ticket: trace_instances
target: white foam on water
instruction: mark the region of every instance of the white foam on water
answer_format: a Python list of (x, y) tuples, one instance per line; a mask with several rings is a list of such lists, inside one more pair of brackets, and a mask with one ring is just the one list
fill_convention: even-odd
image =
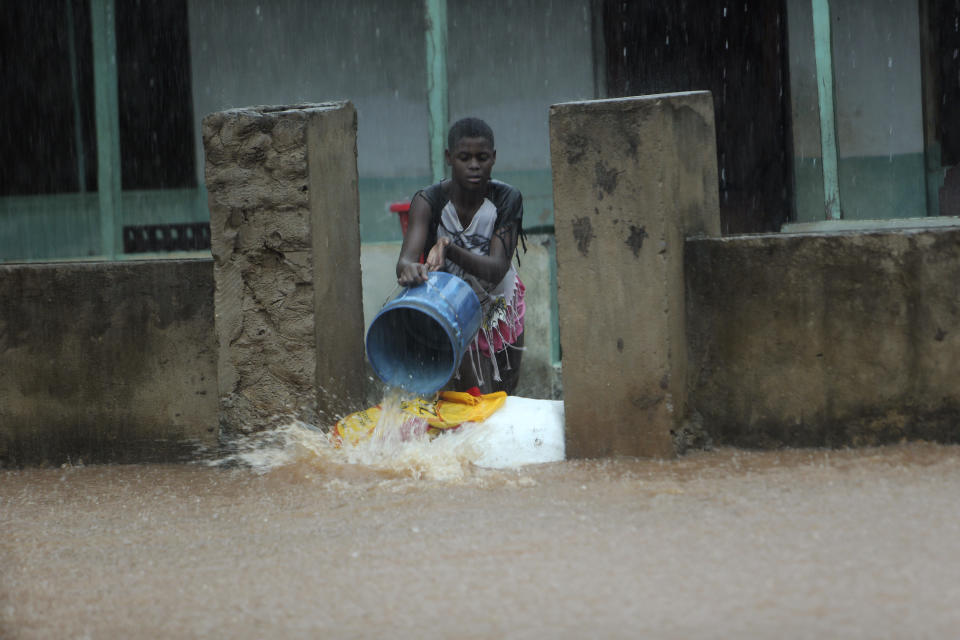
[(333, 435), (315, 426), (295, 421), (267, 431), (237, 438), (231, 445), (232, 453), (210, 464), (238, 463), (261, 473), (296, 464), (304, 464), (323, 469), (334, 468), (338, 465), (355, 465), (397, 476), (448, 481), (460, 480), (472, 474), (476, 467), (501, 469), (516, 468), (524, 465), (564, 460), (562, 402), (509, 397), (503, 407), (483, 423), (468, 423), (432, 438), (426, 431), (426, 422), (414, 419), (400, 408), (405, 396), (393, 389), (384, 398), (380, 417), (371, 437), (354, 445), (345, 441), (341, 446)]

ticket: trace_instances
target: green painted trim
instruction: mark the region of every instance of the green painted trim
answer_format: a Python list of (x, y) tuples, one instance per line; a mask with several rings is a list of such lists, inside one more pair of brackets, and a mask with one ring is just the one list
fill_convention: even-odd
[(91, 0), (91, 26), (93, 50), (94, 89), (96, 120), (98, 189), (100, 210), (100, 242), (101, 254), (112, 259), (121, 253), (121, 225), (117, 223), (121, 218), (121, 169), (116, 42), (115, 7), (114, 0)]
[(431, 183), (430, 175), (410, 177), (360, 177), (358, 182), (360, 229), (362, 243), (398, 242), (402, 239), (398, 213), (390, 212), (389, 207), (391, 203), (409, 201), (416, 191)]
[(821, 220), (813, 222), (789, 223), (783, 225), (781, 232), (786, 233), (842, 233), (854, 231), (892, 231), (947, 228), (953, 228), (960, 227), (960, 217), (954, 216), (922, 216), (924, 217), (889, 219), (865, 220)]
[(122, 226), (133, 225), (166, 224), (202, 222), (210, 222), (206, 187), (177, 189), (124, 191), (121, 196), (122, 210)]
[(821, 139), (821, 151), (823, 167), (824, 201), (825, 215), (827, 219), (842, 219), (838, 164), (838, 152), (836, 138), (835, 103), (832, 55), (831, 22), (829, 0), (812, 0), (813, 21)]
[(425, 0), (427, 92), (429, 120), (430, 160), (431, 171), (434, 183), (445, 177), (444, 148), (448, 118), (447, 45), (447, 0)]
[[(27, 259), (70, 259), (100, 256), (98, 193), (0, 197), (0, 261)], [(202, 183), (198, 188), (183, 189), (122, 191), (120, 198), (120, 214), (116, 224), (122, 232), (122, 226), (209, 221), (207, 193)], [(389, 211), (389, 204), (409, 200), (417, 190), (431, 183), (430, 175), (404, 177), (360, 177), (359, 182), (360, 226), (362, 243), (400, 242), (401, 236), (398, 214)], [(524, 227), (528, 234), (553, 233), (552, 178), (548, 169), (522, 171), (495, 171), (495, 177), (519, 188), (524, 198)]]
[(97, 192), (28, 196), (15, 196), (0, 198), (0, 262), (18, 262), (26, 260), (52, 260), (90, 258), (99, 254), (99, 209)]
[(552, 175), (550, 168), (525, 170), (499, 170), (495, 167), (492, 177), (508, 183), (519, 189), (523, 197), (524, 213), (523, 225), (527, 229), (547, 225), (553, 225), (553, 198)]
[[(892, 155), (840, 157), (838, 161), (840, 181), (839, 188), (843, 195), (843, 220), (863, 220), (911, 218), (927, 215), (929, 202), (930, 174), (925, 177), (923, 152)], [(799, 158), (794, 158), (796, 222), (823, 221), (823, 181), (820, 158)]]
[[(0, 197), (0, 262), (39, 260), (109, 259), (100, 253), (99, 222), (100, 210), (98, 192)], [(209, 221), (206, 190), (202, 188), (188, 189), (126, 191), (121, 194), (120, 201), (123, 217), (117, 221), (118, 233), (127, 225), (166, 224)], [(125, 259), (119, 249), (114, 259)]]

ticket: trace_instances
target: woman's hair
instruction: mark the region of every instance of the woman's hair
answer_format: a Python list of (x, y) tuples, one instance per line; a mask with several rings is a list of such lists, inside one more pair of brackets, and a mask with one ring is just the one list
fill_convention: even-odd
[(487, 123), (479, 118), (469, 117), (458, 120), (452, 125), (448, 134), (448, 150), (452, 151), (461, 138), (475, 137), (486, 138), (490, 143), (491, 147), (495, 147), (493, 131)]

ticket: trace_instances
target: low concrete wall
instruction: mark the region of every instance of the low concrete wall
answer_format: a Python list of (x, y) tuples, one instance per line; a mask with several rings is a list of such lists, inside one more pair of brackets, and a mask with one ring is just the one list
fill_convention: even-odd
[[(776, 235), (686, 240), (685, 262), (691, 420), (686, 433), (694, 447), (704, 442), (751, 447), (868, 445), (917, 438), (960, 443), (960, 241), (960, 228), (833, 235)], [(196, 445), (217, 445), (217, 347), (213, 329), (213, 268), (210, 260), (122, 263), (73, 263), (0, 266), (0, 417), (0, 465), (171, 460), (191, 454)], [(533, 379), (540, 360), (526, 353), (524, 377)], [(525, 269), (540, 261), (534, 250), (524, 262)]]
[(692, 405), (715, 443), (753, 447), (871, 445), (915, 438), (960, 443), (960, 229), (824, 235), (771, 235), (687, 240), (686, 259), (688, 338)]
[[(0, 368), (0, 466), (67, 463), (172, 461), (192, 456), (197, 446), (214, 447), (218, 445), (217, 346), (214, 329), (214, 271), (212, 259), (101, 263), (24, 264), (0, 266)], [(531, 336), (524, 359), (519, 396), (542, 398), (559, 396), (559, 378), (551, 359), (552, 332), (549, 309), (551, 291), (550, 262), (552, 235), (528, 237), (529, 251), (523, 255), (520, 273), (528, 288), (527, 326)], [(362, 246), (366, 324), (396, 286), (391, 277), (400, 246), (397, 242)], [(370, 404), (382, 401), (382, 389), (368, 369), (365, 401)]]
[(0, 266), (0, 383), (0, 466), (68, 462), (121, 462), (174, 460), (191, 454), (197, 445), (212, 446), (217, 442), (217, 350), (213, 330), (213, 269), (211, 260), (114, 263), (67, 263)]

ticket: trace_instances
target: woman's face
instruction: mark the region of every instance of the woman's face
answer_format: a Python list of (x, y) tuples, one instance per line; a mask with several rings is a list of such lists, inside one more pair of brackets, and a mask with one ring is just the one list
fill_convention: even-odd
[(452, 150), (446, 150), (446, 159), (452, 170), (452, 180), (462, 189), (466, 191), (485, 191), (491, 176), (491, 171), (496, 159), (496, 153), (489, 140), (483, 137), (466, 137), (460, 139)]

